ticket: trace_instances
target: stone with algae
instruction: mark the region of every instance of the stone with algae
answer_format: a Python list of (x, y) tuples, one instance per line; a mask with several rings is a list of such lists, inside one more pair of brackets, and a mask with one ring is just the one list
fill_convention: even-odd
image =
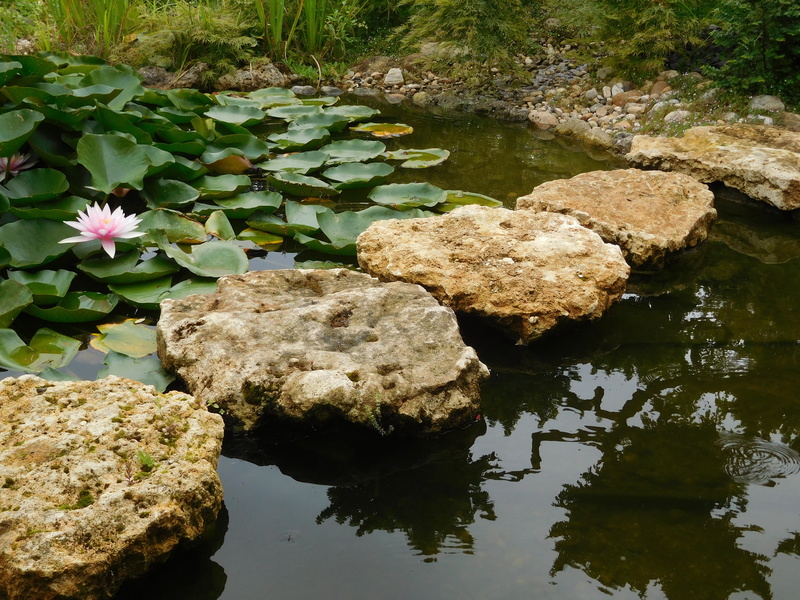
[(222, 419), (186, 394), (175, 392), (160, 394), (148, 385), (112, 376), (99, 381), (53, 382), (30, 375), (0, 380), (0, 597), (12, 600), (98, 600), (112, 597), (124, 580), (142, 575), (153, 565), (164, 560), (181, 541), (196, 539), (215, 518), (222, 505), (222, 489), (216, 470), (223, 433)]

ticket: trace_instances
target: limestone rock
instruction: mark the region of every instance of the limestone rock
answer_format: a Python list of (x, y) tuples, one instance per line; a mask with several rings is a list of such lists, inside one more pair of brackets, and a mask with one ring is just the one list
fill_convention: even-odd
[(288, 78), (272, 63), (255, 63), (248, 68), (239, 70), (232, 74), (225, 75), (219, 78), (215, 86), (217, 90), (235, 90), (248, 92), (270, 87), (286, 87), (290, 82)]
[(489, 374), (473, 350), (462, 342), (454, 314), (418, 286), (402, 283), (385, 284), (367, 275), (344, 269), (327, 270), (283, 270), (256, 272), (220, 279), (216, 293), (162, 302), (158, 331), (159, 354), (165, 367), (177, 373), (200, 400), (217, 403), (250, 430), (266, 420), (287, 420), (312, 426), (342, 420), (387, 431), (392, 428), (415, 434), (432, 434), (473, 421), (479, 410), (479, 382)]
[(557, 116), (547, 111), (535, 110), (531, 110), (528, 114), (528, 120), (539, 129), (546, 130), (551, 129), (557, 126), (559, 122)]
[(357, 240), (358, 260), (363, 269), (383, 280), (417, 283), (425, 287), (441, 302), (457, 311), (485, 318), (521, 343), (529, 343), (562, 322), (596, 319), (624, 292), (629, 270), (618, 247), (604, 243), (598, 235), (581, 226), (574, 217), (552, 213), (539, 213), (467, 205), (444, 216), (424, 219), (389, 220), (373, 223)]
[(771, 95), (760, 95), (752, 98), (749, 105), (750, 109), (757, 112), (767, 111), (768, 112), (783, 112), (785, 109), (785, 105), (779, 97)]
[(737, 124), (723, 126), (690, 128), (681, 138), (665, 138), (636, 135), (626, 159), (633, 166), (685, 173), (704, 183), (719, 181), (755, 199), (763, 201), (782, 210), (800, 209), (800, 133), (764, 126)]
[(384, 78), (384, 85), (386, 86), (403, 85), (404, 81), (404, 77), (402, 69), (396, 67), (389, 69)]
[(140, 383), (114, 377), (92, 382), (53, 382), (27, 375), (0, 381), (0, 545), (0, 597), (16, 600), (94, 600), (112, 597), (124, 580), (143, 574), (153, 564), (164, 559), (181, 540), (197, 538), (216, 517), (222, 502), (222, 488), (215, 469), (223, 436), (223, 420), (188, 395), (175, 392), (161, 394)]
[(619, 245), (629, 263), (636, 268), (662, 267), (670, 254), (696, 245), (707, 238), (709, 229), (716, 216), (713, 193), (705, 186), (687, 175), (657, 171), (628, 170), (586, 172), (571, 178), (547, 182), (535, 188), (531, 194), (518, 198), (516, 208), (555, 212), (574, 216), (585, 226), (599, 234), (606, 242)]
[(195, 63), (172, 82), (171, 87), (174, 88), (194, 88), (198, 89), (203, 87), (203, 77), (210, 69), (209, 64), (202, 62)]

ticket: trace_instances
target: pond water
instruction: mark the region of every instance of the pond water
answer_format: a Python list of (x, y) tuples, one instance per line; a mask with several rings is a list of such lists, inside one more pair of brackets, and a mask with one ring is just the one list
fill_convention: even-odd
[[(258, 437), (227, 436), (219, 468), (225, 491), (225, 511), (201, 543), (176, 556), (145, 579), (127, 584), (116, 600), (236, 600), (497, 598), (697, 600), (795, 599), (800, 578), (800, 372), (800, 321), (795, 297), (800, 291), (800, 245), (796, 221), (770, 211), (720, 197), (720, 218), (709, 241), (659, 273), (632, 276), (627, 295), (599, 322), (569, 329), (529, 347), (518, 346), (475, 323), (464, 323), (464, 336), (493, 372), (483, 389), (483, 419), (466, 428), (434, 439), (395, 440), (344, 430), (315, 434), (269, 431)], [(477, 119), (445, 119), (381, 105), (384, 114), (414, 125), (413, 148), (444, 147), (454, 152), (446, 165), (409, 175), (446, 188), (470, 190), (506, 200), (526, 193), (542, 181), (620, 165), (557, 141), (541, 139), (528, 127)], [(292, 265), (291, 255), (274, 254), (262, 263), (265, 269)], [(83, 357), (88, 369), (95, 359), (90, 352)]]

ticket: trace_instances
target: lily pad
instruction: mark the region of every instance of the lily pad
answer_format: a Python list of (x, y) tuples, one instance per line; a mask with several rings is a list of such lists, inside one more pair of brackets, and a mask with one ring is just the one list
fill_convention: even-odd
[(376, 115), (380, 114), (379, 110), (367, 106), (359, 105), (340, 105), (325, 109), (325, 113), (339, 115), (348, 118), (350, 122), (360, 122), (371, 118)]
[(209, 199), (226, 198), (247, 191), (251, 186), (251, 182), (250, 178), (244, 175), (206, 175), (192, 182), (192, 186), (196, 188), (200, 193), (200, 199)]
[(241, 151), (242, 155), (254, 162), (261, 160), (271, 152), (271, 146), (262, 140), (251, 134), (230, 134), (221, 136), (214, 140), (213, 147), (220, 148), (234, 148)]
[(135, 307), (153, 310), (158, 309), (159, 304), (163, 299), (167, 298), (172, 287), (172, 278), (168, 276), (143, 281), (130, 283), (117, 283), (109, 285), (109, 289), (118, 296), (125, 302)]
[(248, 127), (258, 124), (266, 118), (266, 113), (260, 108), (252, 106), (232, 106), (214, 106), (206, 111), (205, 115), (217, 121)]
[(318, 148), (327, 142), (330, 138), (330, 133), (327, 129), (321, 128), (309, 128), (302, 129), (290, 129), (285, 132), (272, 134), (267, 139), (277, 145), (277, 147), (283, 150), (305, 150)]
[(23, 269), (46, 264), (68, 252), (71, 246), (67, 244), (59, 244), (60, 240), (73, 236), (75, 230), (62, 222), (40, 219), (33, 219), (8, 223), (0, 227), (0, 246), (4, 247), (11, 255), (11, 260), (9, 264), (13, 267)]
[(386, 145), (379, 141), (359, 140), (342, 140), (333, 142), (319, 149), (329, 155), (328, 164), (338, 164), (350, 162), (364, 162), (376, 158), (386, 151)]
[(267, 171), (306, 174), (323, 166), (330, 156), (327, 153), (319, 151), (307, 151), (280, 156), (258, 165), (258, 166)]
[(248, 158), (244, 157), (242, 151), (235, 148), (209, 149), (198, 159), (213, 173), (218, 174), (227, 174), (240, 175), (252, 168), (252, 164)]
[(75, 220), (79, 211), (84, 211), (90, 203), (88, 199), (75, 196), (69, 196), (48, 202), (42, 202), (29, 206), (19, 206), (11, 208), (11, 213), (20, 219), (46, 219), (60, 221)]
[(186, 217), (181, 213), (166, 209), (155, 209), (138, 215), (141, 220), (137, 230), (146, 232), (152, 241), (157, 231), (163, 231), (170, 242), (180, 242), (201, 243), (207, 238), (203, 225)]
[(284, 121), (291, 122), (303, 116), (318, 114), (322, 114), (323, 112), (322, 108), (315, 106), (309, 106), (301, 104), (297, 105), (293, 104), (288, 106), (281, 106), (269, 109), (266, 112), (267, 115), (274, 118), (283, 119)]
[(298, 174), (290, 173), (277, 173), (268, 177), (269, 183), (278, 190), (300, 197), (308, 197), (331, 196), (339, 194), (339, 191), (329, 185), (324, 181), (316, 178)]
[(234, 239), (236, 235), (230, 222), (222, 210), (218, 210), (211, 214), (205, 224), (206, 233), (222, 240), (227, 240)]
[(413, 127), (404, 124), (394, 123), (374, 123), (365, 123), (349, 128), (353, 131), (361, 133), (366, 133), (376, 138), (380, 139), (400, 137), (413, 133)]
[(447, 190), (447, 197), (446, 202), (436, 207), (436, 210), (442, 212), (448, 212), (462, 206), (473, 204), (490, 207), (503, 207), (503, 202), (484, 195), (456, 190)]
[(284, 241), (283, 237), (265, 232), (254, 228), (246, 228), (238, 234), (237, 239), (241, 241), (248, 241), (254, 243), (264, 250), (271, 251), (277, 250)]
[(385, 163), (379, 163), (347, 163), (327, 169), (321, 174), (327, 178), (337, 182), (334, 187), (340, 190), (345, 189), (369, 187), (385, 181), (389, 174), (395, 171), (393, 167)]
[(118, 135), (104, 134), (99, 135), (87, 134), (82, 137), (77, 144), (78, 162), (87, 168), (91, 174), (93, 187), (109, 195), (116, 187), (128, 187), (139, 190), (143, 188), (143, 180), (152, 164), (151, 159), (145, 147), (127, 138)]
[(446, 201), (447, 197), (447, 191), (427, 183), (411, 183), (407, 184), (389, 184), (376, 187), (369, 193), (368, 198), (377, 204), (388, 206), (413, 208), (422, 206), (431, 207)]
[(402, 168), (408, 168), (412, 169), (425, 168), (438, 165), (444, 162), (449, 158), (450, 154), (449, 150), (435, 148), (423, 149), (425, 150), (409, 149), (391, 151), (385, 153), (386, 158), (390, 160), (398, 160), (405, 161), (398, 165)]
[(27, 140), (39, 124), (45, 119), (44, 115), (36, 111), (28, 109), (19, 109), (0, 114), (0, 157), (9, 157), (18, 151)]
[(297, 233), (302, 233), (306, 234), (315, 232), (319, 230), (318, 216), (326, 212), (332, 212), (328, 208), (317, 205), (302, 204), (291, 201), (286, 201), (285, 208), (286, 218), (285, 222), (276, 216), (264, 213), (257, 213), (251, 218), (246, 221), (247, 225), (256, 229), (283, 236), (291, 236)]
[(216, 278), (230, 274), (241, 274), (247, 272), (249, 263), (245, 252), (233, 242), (223, 241), (211, 241), (192, 247), (189, 252), (170, 246), (164, 237), (155, 241), (165, 254), (193, 273), (202, 277), (209, 277)]
[(175, 162), (169, 165), (160, 173), (160, 177), (167, 179), (173, 179), (185, 182), (190, 182), (208, 173), (208, 169), (194, 160), (190, 160), (182, 156), (174, 155)]
[(312, 127), (327, 129), (332, 132), (338, 132), (343, 130), (349, 122), (348, 118), (344, 116), (325, 112), (304, 115), (296, 119), (291, 123), (290, 127), (294, 129), (300, 129)]
[(177, 208), (191, 203), (199, 198), (200, 192), (194, 187), (182, 181), (171, 179), (160, 179), (151, 179), (147, 181), (142, 192), (142, 196), (146, 201), (149, 208)]
[(94, 321), (110, 313), (115, 307), (119, 299), (113, 294), (104, 294), (97, 292), (69, 292), (54, 306), (46, 308), (39, 307), (34, 305), (28, 307), (25, 312), (46, 321), (68, 323), (78, 323)]
[(250, 217), (255, 211), (259, 210), (270, 212), (279, 208), (283, 202), (283, 197), (278, 192), (270, 192), (261, 191), (257, 192), (248, 192), (224, 199), (216, 200), (215, 204), (222, 208), (223, 211), (228, 218), (241, 219)]
[(98, 371), (98, 379), (113, 375), (129, 379), (153, 386), (159, 392), (164, 392), (170, 383), (174, 380), (174, 376), (168, 374), (164, 371), (159, 358), (150, 356), (138, 358), (133, 358), (111, 350), (104, 361), (105, 366)]
[(6, 185), (6, 194), (13, 206), (23, 206), (53, 200), (59, 197), (70, 187), (65, 175), (56, 169), (39, 168), (21, 172), (10, 180)]
[[(65, 296), (68, 291), (72, 281), (76, 275), (73, 271), (65, 270), (41, 270), (36, 272), (16, 271), (8, 271), (9, 279), (27, 287), (32, 295), (33, 302), (40, 306), (55, 303)], [(5, 291), (0, 296), (5, 296)]]
[(112, 259), (108, 257), (86, 259), (79, 264), (78, 268), (93, 278), (111, 284), (136, 283), (161, 278), (181, 270), (175, 262), (160, 254), (151, 257), (139, 263), (140, 251), (135, 251), (119, 255)]
[(34, 335), (29, 344), (25, 344), (15, 331), (8, 329), (0, 329), (0, 366), (10, 369), (34, 373), (39, 372), (48, 367), (55, 369), (65, 366), (74, 358), (81, 346), (81, 342), (47, 328), (41, 328)]
[(25, 308), (33, 303), (33, 296), (28, 287), (12, 279), (0, 281), (0, 328), (7, 328)]
[(105, 353), (112, 351), (134, 358), (140, 358), (156, 352), (156, 333), (155, 329), (139, 324), (136, 319), (127, 319), (121, 323), (113, 323), (98, 325), (97, 327), (100, 333), (93, 337), (90, 343), (93, 348)]

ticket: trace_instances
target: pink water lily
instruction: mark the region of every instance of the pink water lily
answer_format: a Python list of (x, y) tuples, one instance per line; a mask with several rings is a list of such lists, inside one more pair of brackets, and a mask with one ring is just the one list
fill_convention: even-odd
[(108, 206), (101, 207), (95, 204), (88, 207), (85, 212), (79, 211), (77, 221), (66, 222), (66, 224), (80, 231), (80, 235), (64, 239), (59, 243), (77, 243), (100, 239), (103, 248), (112, 259), (115, 255), (115, 238), (126, 239), (146, 235), (142, 232), (135, 232), (136, 227), (141, 220), (134, 215), (126, 216), (120, 207), (111, 212)]
[(10, 157), (0, 157), (0, 182), (6, 179), (16, 175), (22, 170), (30, 168), (36, 163), (37, 159), (28, 154), (16, 153)]

